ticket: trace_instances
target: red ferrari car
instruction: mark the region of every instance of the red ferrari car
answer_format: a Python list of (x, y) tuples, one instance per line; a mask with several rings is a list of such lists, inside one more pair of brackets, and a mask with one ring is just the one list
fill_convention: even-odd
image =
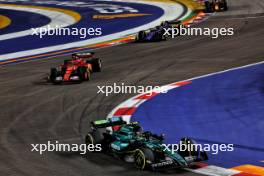
[(48, 80), (54, 84), (58, 84), (64, 82), (76, 82), (89, 81), (91, 78), (91, 73), (96, 72), (100, 72), (102, 68), (102, 64), (101, 59), (97, 58), (94, 57), (94, 53), (92, 52), (88, 52), (90, 53), (78, 53), (72, 54), (72, 58), (68, 60), (64, 60), (64, 64), (61, 65), (57, 68), (51, 68), (50, 74)]

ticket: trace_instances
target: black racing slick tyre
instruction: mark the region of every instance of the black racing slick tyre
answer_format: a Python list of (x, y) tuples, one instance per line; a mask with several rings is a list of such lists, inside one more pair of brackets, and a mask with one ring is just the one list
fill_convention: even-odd
[(209, 1), (205, 1), (204, 6), (205, 4), (205, 13), (211, 13), (212, 11), (211, 3)]
[(105, 129), (98, 129), (94, 131), (93, 134), (95, 142), (98, 144), (101, 143), (99, 144), (103, 143), (104, 139), (104, 135), (103, 135), (105, 131)]
[(86, 145), (87, 144), (102, 144), (104, 141), (104, 135), (105, 129), (97, 129), (93, 131), (88, 133), (85, 138)]
[(87, 145), (91, 144), (95, 145), (96, 144), (95, 141), (93, 134), (90, 132), (85, 136), (85, 142)]
[(227, 2), (225, 1), (224, 0), (223, 6), (223, 10), (226, 11), (228, 10)]
[(54, 84), (58, 84), (61, 82), (56, 82), (56, 77), (59, 76), (59, 73), (57, 69), (55, 68), (51, 68), (49, 77), (48, 81), (49, 81)]
[(99, 144), (101, 147), (101, 149), (96, 151), (105, 151), (105, 146), (103, 145), (104, 143), (104, 138), (103, 131), (102, 131), (99, 129), (96, 130), (88, 133), (87, 134), (85, 137), (85, 144), (88, 145), (98, 146)]
[(146, 32), (144, 31), (140, 31), (137, 36), (136, 39), (136, 41), (144, 41), (144, 40), (146, 36)]
[[(193, 156), (198, 156), (198, 151), (196, 150), (190, 150), (186, 149), (185, 151), (179, 151), (179, 153), (180, 153), (182, 157)], [(189, 138), (185, 138), (187, 137), (183, 138), (180, 140), (182, 146), (183, 145), (190, 146), (194, 144), (195, 144), (197, 143), (193, 140)]]
[(102, 62), (100, 58), (92, 58), (94, 59), (87, 60), (86, 63), (88, 63), (92, 65), (92, 72), (101, 72), (102, 70)]
[(94, 58), (92, 61), (92, 68), (93, 72), (101, 72), (102, 70), (102, 62), (100, 58)]
[(143, 170), (147, 169), (149, 167), (148, 163), (153, 163), (155, 160), (155, 156), (152, 150), (148, 148), (140, 148), (142, 149), (137, 149), (135, 152), (134, 157), (135, 165), (138, 169)]
[(200, 158), (202, 161), (207, 160), (208, 160), (208, 157), (205, 151), (204, 151), (200, 148), (194, 148), (196, 144), (196, 146), (198, 146), (196, 141), (192, 140), (194, 139), (186, 138), (186, 137), (181, 139), (181, 145), (184, 144), (188, 146), (188, 149), (184, 151), (180, 151), (178, 152), (182, 157), (186, 157), (195, 156), (196, 158)]
[(79, 76), (80, 80), (80, 82), (85, 81), (89, 81), (91, 78), (91, 74), (89, 70), (87, 68), (83, 67), (79, 67), (77, 70), (77, 75)]
[(54, 82), (56, 78), (57, 74), (57, 69), (56, 68), (52, 68), (51, 67), (50, 74), (49, 78), (51, 82)]

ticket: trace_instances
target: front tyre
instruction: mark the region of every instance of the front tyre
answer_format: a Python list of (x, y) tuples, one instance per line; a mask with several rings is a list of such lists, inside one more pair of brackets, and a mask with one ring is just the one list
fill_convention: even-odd
[(57, 69), (55, 68), (51, 68), (50, 73), (49, 80), (52, 82), (54, 82), (57, 76)]
[(136, 150), (134, 155), (135, 161), (135, 165), (138, 169), (143, 170), (145, 170), (148, 166), (149, 161), (150, 163), (154, 162), (154, 155), (153, 151), (148, 148), (141, 148), (143, 149), (138, 149)]
[(60, 76), (61, 72), (60, 72), (55, 68), (51, 68), (50, 73), (48, 80), (49, 81), (54, 84), (58, 84), (62, 82), (59, 81), (56, 81), (57, 76)]

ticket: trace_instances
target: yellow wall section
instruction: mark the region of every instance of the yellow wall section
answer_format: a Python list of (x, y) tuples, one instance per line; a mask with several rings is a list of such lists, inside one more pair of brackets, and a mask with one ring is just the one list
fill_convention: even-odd
[(183, 4), (188, 7), (192, 10), (204, 10), (204, 6), (197, 2), (190, 0), (144, 0), (142, 1), (160, 2), (169, 3), (173, 3), (178, 2)]
[(190, 0), (173, 0), (171, 1), (179, 2), (186, 5), (188, 7), (192, 9), (193, 10), (204, 10), (204, 6), (197, 2)]
[(2, 29), (10, 25), (11, 23), (11, 21), (8, 17), (0, 15), (0, 29)]

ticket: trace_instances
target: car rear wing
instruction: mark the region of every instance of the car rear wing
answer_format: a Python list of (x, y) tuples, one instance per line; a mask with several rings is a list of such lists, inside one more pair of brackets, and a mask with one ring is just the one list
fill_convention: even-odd
[(112, 118), (101, 120), (92, 121), (91, 123), (91, 127), (96, 128), (103, 128), (117, 126), (122, 125), (127, 123), (120, 117), (114, 117)]
[(72, 54), (72, 58), (83, 58), (81, 59), (89, 58), (93, 57), (95, 53), (93, 52), (85, 52), (81, 53), (74, 53)]

